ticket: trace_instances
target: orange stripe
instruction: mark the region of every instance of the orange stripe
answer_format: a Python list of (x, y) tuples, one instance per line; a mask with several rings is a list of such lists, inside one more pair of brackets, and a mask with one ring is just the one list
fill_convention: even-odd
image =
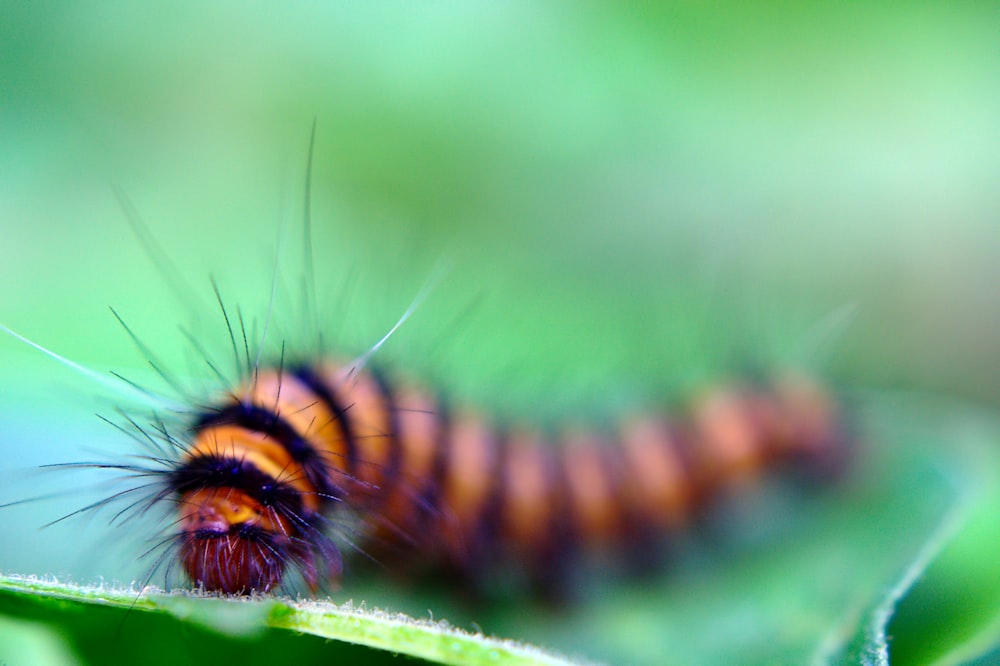
[(696, 451), (700, 476), (711, 485), (748, 481), (752, 479), (763, 463), (766, 453), (759, 426), (747, 401), (742, 393), (733, 389), (715, 391), (695, 405), (692, 421), (697, 444)]
[(567, 484), (569, 511), (583, 540), (597, 543), (609, 541), (621, 531), (622, 516), (619, 501), (615, 494), (605, 453), (608, 449), (607, 443), (594, 435), (581, 432), (575, 432), (567, 436), (562, 451), (562, 458)]
[(680, 442), (664, 420), (648, 417), (637, 417), (626, 421), (622, 428), (622, 451), (626, 468), (624, 495), (637, 515), (643, 516), (653, 527), (660, 529), (676, 529), (688, 523), (693, 487), (680, 452)]
[(391, 457), (391, 448), (396, 445), (392, 435), (392, 428), (388, 407), (377, 382), (370, 373), (363, 372), (354, 376), (337, 389), (348, 396), (344, 401), (347, 416), (351, 419), (351, 426), (357, 452), (355, 473), (363, 481), (371, 485), (373, 491), (377, 492), (383, 481), (385, 469)]
[[(426, 394), (411, 387), (402, 387), (396, 392), (397, 420), (399, 430), (397, 445), (402, 447), (402, 457), (398, 481), (384, 507), (383, 514), (388, 527), (405, 530), (408, 521), (417, 511), (415, 504), (432, 481), (435, 452), (441, 437), (442, 425), (436, 412), (436, 405)], [(409, 534), (412, 539), (419, 535)]]
[(797, 452), (813, 456), (835, 456), (837, 452), (835, 434), (839, 431), (837, 407), (830, 396), (814, 383), (804, 377), (788, 375), (776, 382), (773, 389), (775, 408), (781, 416), (780, 421), (787, 426), (784, 439), (777, 438), (776, 446), (780, 453), (788, 454)]
[(502, 490), (504, 535), (525, 550), (530, 550), (532, 546), (545, 540), (550, 532), (554, 499), (547, 474), (546, 445), (536, 433), (514, 433), (508, 438), (505, 456), (505, 469), (502, 476), (505, 486)]
[(494, 478), (498, 471), (495, 467), (497, 449), (492, 434), (481, 419), (467, 412), (456, 419), (446, 440), (449, 447), (443, 487), (443, 513), (440, 519), (446, 543), (451, 553), (460, 561), (468, 557), (470, 544), (468, 540), (477, 524), (491, 492)]

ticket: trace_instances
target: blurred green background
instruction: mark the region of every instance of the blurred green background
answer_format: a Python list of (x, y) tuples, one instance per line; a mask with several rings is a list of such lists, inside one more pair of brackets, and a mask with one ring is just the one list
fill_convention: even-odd
[[(610, 421), (620, 409), (681, 396), (748, 366), (804, 365), (851, 387), (929, 391), (999, 406), (996, 283), (1000, 274), (1000, 76), (999, 8), (969, 3), (932, 7), (650, 5), (626, 10), (600, 3), (335, 3), (290, 9), (234, 4), (93, 5), (7, 2), (0, 5), (0, 321), (76, 362), (158, 385), (106, 306), (115, 308), (176, 375), (206, 374), (177, 332), (181, 323), (223, 350), (224, 332), (207, 305), (209, 276), (260, 326), (276, 264), (281, 273), (272, 341), (307, 347), (313, 331), (293, 315), (301, 282), (299, 225), (309, 127), (317, 121), (313, 208), (316, 264), (325, 336), (349, 352), (365, 348), (387, 330), (441, 265), (450, 269), (412, 320), (382, 354), (446, 390), (503, 415), (546, 421), (580, 417)], [(19, 470), (131, 446), (90, 415), (123, 400), (10, 339), (0, 341), (0, 413), (7, 501), (53, 487)], [(120, 577), (102, 553), (123, 549), (96, 518), (90, 524), (97, 554), (69, 556), (61, 545), (79, 537), (80, 522), (36, 534), (33, 528), (60, 509), (30, 507), (1, 521), (13, 536), (0, 546), (0, 568)], [(112, 189), (120, 186), (197, 296), (176, 298), (131, 231)], [(71, 510), (83, 501), (74, 494), (61, 502)]]

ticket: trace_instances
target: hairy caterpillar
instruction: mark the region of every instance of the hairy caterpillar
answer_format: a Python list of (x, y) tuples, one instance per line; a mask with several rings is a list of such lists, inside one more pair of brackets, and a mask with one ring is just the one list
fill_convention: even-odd
[(177, 532), (173, 540), (186, 575), (205, 589), (233, 593), (272, 590), (293, 568), (311, 590), (342, 573), (340, 547), (329, 537), (328, 521), (334, 521), (341, 504), (361, 514), (372, 527), (370, 544), (398, 541), (414, 556), (433, 556), (460, 570), (500, 561), (498, 554), (513, 555), (533, 568), (554, 566), (564, 549), (627, 542), (629, 535), (684, 529), (702, 506), (743, 478), (789, 462), (804, 469), (830, 468), (841, 463), (848, 438), (838, 406), (824, 390), (805, 379), (790, 376), (754, 386), (725, 386), (705, 396), (685, 418), (638, 417), (620, 425), (610, 446), (592, 432), (564, 433), (558, 448), (531, 430), (499, 430), (483, 416), (445, 406), (415, 386), (394, 384), (378, 372), (352, 364), (324, 363), (262, 369), (244, 384), (200, 411), (177, 457), (142, 472), (157, 475), (160, 488), (152, 500), (177, 503)]
[[(170, 505), (175, 518), (161, 544), (167, 547), (153, 566), (179, 564), (192, 583), (208, 590), (234, 594), (265, 591), (298, 580), (313, 592), (343, 575), (342, 544), (336, 533), (352, 530), (354, 548), (387, 559), (435, 561), (460, 572), (474, 572), (512, 561), (521, 562), (534, 578), (543, 579), (559, 569), (563, 559), (580, 548), (630, 549), (652, 536), (676, 533), (695, 523), (703, 510), (742, 482), (783, 466), (804, 472), (839, 469), (851, 446), (843, 408), (829, 390), (797, 374), (719, 386), (682, 412), (634, 415), (606, 432), (570, 429), (544, 433), (530, 427), (494, 422), (487, 415), (433, 395), (424, 388), (383, 373), (368, 363), (370, 353), (348, 362), (323, 357), (267, 365), (251, 359), (245, 329), (241, 380), (197, 405), (186, 404), (186, 420), (177, 428), (156, 417), (147, 426), (129, 418), (133, 433), (158, 449), (141, 463), (90, 465), (117, 469), (144, 481), (114, 500), (134, 498), (122, 513), (140, 515)], [(241, 359), (236, 337), (229, 327), (235, 357)]]

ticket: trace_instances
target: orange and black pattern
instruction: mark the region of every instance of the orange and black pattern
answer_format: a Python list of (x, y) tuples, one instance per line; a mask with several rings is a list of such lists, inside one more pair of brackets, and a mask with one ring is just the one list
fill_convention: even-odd
[(568, 431), (551, 438), (529, 429), (498, 427), (481, 414), (452, 407), (413, 386), (391, 382), (376, 371), (329, 363), (259, 371), (254, 379), (198, 415), (187, 448), (166, 473), (165, 494), (172, 494), (181, 510), (176, 541), (185, 573), (204, 589), (232, 593), (270, 590), (295, 574), (312, 590), (341, 577), (341, 547), (333, 540), (339, 510), (351, 509), (368, 524), (359, 549), (384, 552), (386, 544), (414, 559), (435, 559), (459, 570), (475, 569), (486, 563), (514, 559), (532, 568), (553, 567), (569, 550), (616, 547), (648, 534), (670, 534), (688, 528), (706, 506), (729, 489), (782, 466), (805, 473), (830, 474), (841, 466), (849, 449), (843, 409), (827, 390), (796, 375), (770, 381), (725, 386), (703, 396), (681, 415), (628, 417), (612, 432)]

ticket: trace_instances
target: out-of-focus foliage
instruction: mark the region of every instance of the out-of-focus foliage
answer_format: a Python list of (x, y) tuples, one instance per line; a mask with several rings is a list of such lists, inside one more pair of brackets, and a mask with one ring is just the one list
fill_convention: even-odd
[[(997, 573), (990, 546), (997, 538), (995, 429), (990, 416), (888, 392), (924, 390), (1000, 407), (997, 354), (1000, 142), (999, 10), (989, 6), (619, 7), (546, 3), (340, 5), (290, 9), (179, 3), (115, 7), (5, 3), (0, 18), (0, 321), (77, 362), (156, 386), (157, 380), (106, 308), (112, 305), (173, 374), (186, 378), (210, 375), (177, 330), (183, 324), (208, 343), (228, 344), (210, 306), (209, 274), (261, 330), (276, 264), (280, 272), (271, 340), (304, 349), (313, 334), (294, 319), (301, 281), (300, 223), (308, 127), (318, 123), (313, 186), (314, 245), (324, 334), (330, 346), (355, 351), (377, 340), (442, 264), (449, 269), (421, 309), (380, 354), (447, 391), (503, 415), (550, 422), (590, 415), (596, 423), (665, 397), (671, 402), (743, 370), (801, 364), (846, 388), (862, 435), (856, 473), (812, 502), (777, 502), (720, 544), (686, 544), (663, 579), (630, 583), (584, 580), (579, 604), (557, 612), (520, 599), (485, 610), (467, 608), (441, 589), (413, 591), (380, 579), (349, 586), (344, 596), (434, 617), (610, 661), (705, 663), (740, 657), (767, 662), (877, 654), (885, 635), (903, 663), (990, 649), (996, 643)], [(68, 521), (36, 534), (35, 527), (121, 488), (21, 471), (35, 465), (133, 453), (135, 445), (89, 415), (129, 401), (8, 338), (0, 343), (1, 502), (54, 491), (59, 499), (0, 511), (0, 569), (90, 578), (142, 576), (140, 530), (107, 528), (108, 516)], [(111, 184), (122, 188), (189, 287), (178, 298), (129, 229)], [(907, 580), (925, 556), (931, 566), (911, 589)]]

